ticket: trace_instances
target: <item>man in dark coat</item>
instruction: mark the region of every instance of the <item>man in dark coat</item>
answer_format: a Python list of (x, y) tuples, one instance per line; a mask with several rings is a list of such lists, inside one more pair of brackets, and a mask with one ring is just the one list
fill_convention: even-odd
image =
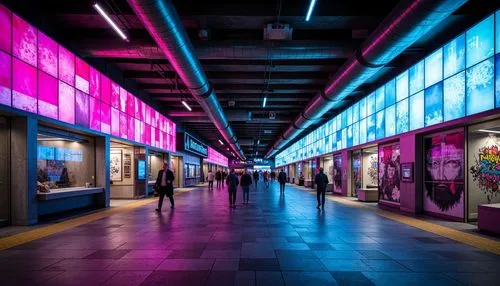
[(239, 184), (239, 180), (234, 171), (234, 169), (232, 169), (227, 177), (226, 181), (228, 188), (229, 198), (230, 206), (231, 208), (235, 208), (236, 196), (237, 188)]
[(259, 173), (256, 171), (254, 171), (253, 176), (254, 181), (256, 188), (257, 186), (257, 185), (259, 178)]
[(222, 174), (220, 170), (219, 169), (216, 173), (215, 177), (217, 182), (217, 188), (220, 188), (221, 186)]
[(158, 209), (157, 207), (156, 212), (161, 212), (163, 201), (165, 194), (169, 199), (171, 204), (171, 208), (174, 208), (173, 187), (173, 182), (175, 177), (172, 171), (168, 167), (168, 163), (164, 163), (163, 168), (160, 172), (159, 170), (155, 185), (158, 191), (159, 195)]
[(280, 192), (284, 193), (285, 189), (285, 186), (287, 177), (286, 173), (282, 170), (281, 170), (278, 176), (278, 181), (280, 184)]
[(249, 197), (249, 190), (250, 186), (252, 183), (252, 178), (246, 169), (240, 180), (240, 182), (243, 192), (243, 201), (244, 205), (246, 202), (248, 205)]
[[(317, 187), (317, 203), (318, 201), (317, 209), (319, 209), (321, 204), (322, 209), (324, 209), (326, 189), (329, 183), (328, 178), (323, 172), (323, 168), (319, 168), (319, 172), (315, 177), (315, 183)], [(322, 201), (320, 201), (320, 200), (320, 195), (322, 199)]]

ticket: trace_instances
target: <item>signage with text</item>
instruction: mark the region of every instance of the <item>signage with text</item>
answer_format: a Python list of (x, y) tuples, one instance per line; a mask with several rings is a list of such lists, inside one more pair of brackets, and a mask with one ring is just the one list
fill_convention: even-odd
[(207, 157), (208, 155), (208, 147), (195, 138), (190, 135), (191, 134), (185, 133), (184, 134), (184, 150), (189, 152), (194, 153), (203, 157)]

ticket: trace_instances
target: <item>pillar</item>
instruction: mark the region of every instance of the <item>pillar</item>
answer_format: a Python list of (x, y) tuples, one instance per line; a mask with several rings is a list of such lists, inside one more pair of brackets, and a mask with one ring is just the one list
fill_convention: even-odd
[(102, 206), (106, 208), (110, 206), (110, 148), (110, 139), (109, 135), (104, 137), (95, 137), (96, 143), (96, 169), (96, 186), (101, 187), (105, 189), (105, 194), (103, 199), (102, 197)]
[(36, 224), (38, 220), (37, 199), (37, 146), (38, 122), (36, 118), (32, 117), (13, 117), (11, 121), (11, 215), (12, 225), (29, 225)]

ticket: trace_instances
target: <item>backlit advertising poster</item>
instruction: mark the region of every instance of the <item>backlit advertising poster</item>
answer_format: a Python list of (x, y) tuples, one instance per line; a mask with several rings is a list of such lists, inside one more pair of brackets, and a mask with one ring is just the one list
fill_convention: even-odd
[(379, 191), (379, 200), (394, 203), (400, 203), (400, 147), (399, 142), (391, 145), (380, 146), (378, 159), (379, 159), (378, 169)]
[[(0, 104), (11, 106), (11, 74), (12, 76), (11, 67), (11, 56), (1, 51), (0, 52)], [(3, 6), (0, 6), (0, 10), (1, 8)]]
[(424, 90), (425, 104), (425, 126), (428, 126), (440, 123), (443, 121), (443, 94), (442, 83), (438, 83)]
[(14, 14), (12, 18), (13, 18), (13, 23), (12, 27), (13, 31), (12, 36), (13, 37), (12, 42), (13, 46), (12, 50), (12, 54), (19, 59), (35, 67), (37, 66), (37, 30), (32, 26), (18, 16)]
[(120, 111), (123, 112), (127, 112), (127, 101), (128, 95), (127, 91), (123, 88), (120, 88)]
[(120, 137), (120, 114), (119, 110), (115, 109), (116, 108), (111, 107), (111, 133), (113, 136)]
[(495, 101), (494, 96), (494, 64), (493, 57), (470, 68), (466, 72), (466, 114), (471, 115), (494, 108)]
[(111, 109), (110, 105), (103, 103), (101, 103), (101, 132), (108, 134), (112, 133), (111, 132)]
[(342, 158), (341, 154), (338, 154), (333, 156), (333, 192), (338, 194), (342, 193)]
[(112, 80), (111, 82), (111, 105), (112, 107), (117, 109), (120, 110), (120, 86), (114, 82)]
[[(120, 113), (120, 137), (124, 139), (126, 139), (128, 138), (127, 127), (128, 123), (127, 120), (127, 116), (125, 113), (121, 112)], [(133, 139), (131, 138), (130, 138), (131, 140)]]
[(37, 69), (21, 61), (14, 58), (13, 61), (13, 71), (12, 106), (19, 109), (33, 113), (37, 113)]
[(409, 113), (408, 100), (407, 98), (397, 103), (396, 108), (396, 130), (397, 134), (405, 133), (405, 132), (409, 131)]
[(448, 121), (462, 117), (465, 115), (465, 72), (463, 71), (443, 81), (443, 93), (444, 99), (443, 99), (446, 104), (444, 104), (444, 112), (443, 110), (444, 121)]
[(464, 133), (461, 131), (444, 134), (438, 134), (424, 139), (425, 164), (424, 177), (424, 210), (428, 212), (459, 218), (464, 218)]
[(446, 78), (459, 72), (464, 70), (465, 66), (465, 36), (466, 35), (462, 34), (443, 47), (444, 67), (443, 66), (444, 77)]
[(50, 75), (41, 71), (38, 71), (38, 114), (55, 119), (58, 119), (58, 80)]
[(101, 74), (95, 69), (91, 67), (90, 68), (90, 87), (89, 85), (90, 96), (97, 99), (100, 99), (100, 90)]
[(410, 97), (410, 107), (411, 105), (410, 112), (410, 130), (413, 130), (418, 129), (424, 127), (424, 116), (422, 116), (424, 113), (424, 92), (422, 91)]
[(76, 58), (76, 68), (75, 85), (76, 89), (80, 90), (87, 94), (89, 93), (89, 81), (90, 71), (89, 66), (86, 62), (81, 59), (77, 57)]
[(132, 141), (135, 137), (135, 120), (131, 115), (127, 116), (128, 134), (128, 139), (129, 137)]
[(470, 29), (466, 33), (466, 67), (468, 68), (494, 55), (494, 15), (491, 16), (482, 21)]
[(106, 104), (109, 105), (110, 105), (111, 97), (111, 90), (110, 81), (106, 76), (102, 75), (101, 76), (101, 101)]

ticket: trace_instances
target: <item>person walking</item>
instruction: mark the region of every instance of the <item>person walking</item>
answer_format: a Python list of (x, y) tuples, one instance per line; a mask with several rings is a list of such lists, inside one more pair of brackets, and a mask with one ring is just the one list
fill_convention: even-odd
[(286, 179), (287, 175), (286, 174), (282, 169), (278, 175), (278, 181), (280, 184), (280, 193), (284, 193), (285, 189)]
[(168, 167), (168, 163), (164, 163), (163, 169), (158, 172), (158, 175), (156, 180), (155, 187), (158, 191), (159, 195), (158, 207), (155, 211), (160, 213), (163, 203), (164, 197), (167, 196), (170, 201), (172, 210), (174, 208), (173, 187), (173, 182), (175, 177), (172, 171)]
[(249, 192), (250, 186), (252, 183), (252, 178), (250, 174), (249, 174), (247, 170), (245, 170), (244, 173), (241, 178), (240, 183), (241, 186), (243, 191), (243, 203), (244, 203), (248, 204), (249, 198)]
[(222, 174), (220, 170), (219, 169), (216, 173), (215, 177), (217, 182), (217, 188), (220, 188), (221, 186), (221, 184)]
[(236, 198), (237, 188), (239, 184), (239, 182), (238, 178), (234, 172), (234, 169), (231, 169), (230, 174), (227, 176), (226, 183), (228, 186), (229, 200), (230, 204), (230, 208), (236, 208), (235, 201), (236, 203)]
[(255, 187), (257, 187), (257, 184), (259, 179), (259, 175), (257, 171), (254, 171), (253, 176)]
[(215, 174), (211, 171), (213, 170), (209, 170), (207, 177), (208, 181), (208, 188), (209, 190), (213, 190), (213, 183), (215, 176)]
[(276, 174), (273, 170), (270, 174), (271, 180), (273, 183), (276, 177)]
[[(320, 204), (322, 209), (324, 209), (326, 189), (329, 183), (327, 175), (324, 174), (323, 169), (324, 168), (320, 168), (318, 173), (315, 177), (315, 183), (317, 187), (317, 209), (320, 209)], [(320, 202), (320, 198), (321, 196), (321, 200)]]
[(269, 172), (267, 171), (266, 170), (263, 174), (263, 178), (266, 188), (266, 190), (269, 186)]

